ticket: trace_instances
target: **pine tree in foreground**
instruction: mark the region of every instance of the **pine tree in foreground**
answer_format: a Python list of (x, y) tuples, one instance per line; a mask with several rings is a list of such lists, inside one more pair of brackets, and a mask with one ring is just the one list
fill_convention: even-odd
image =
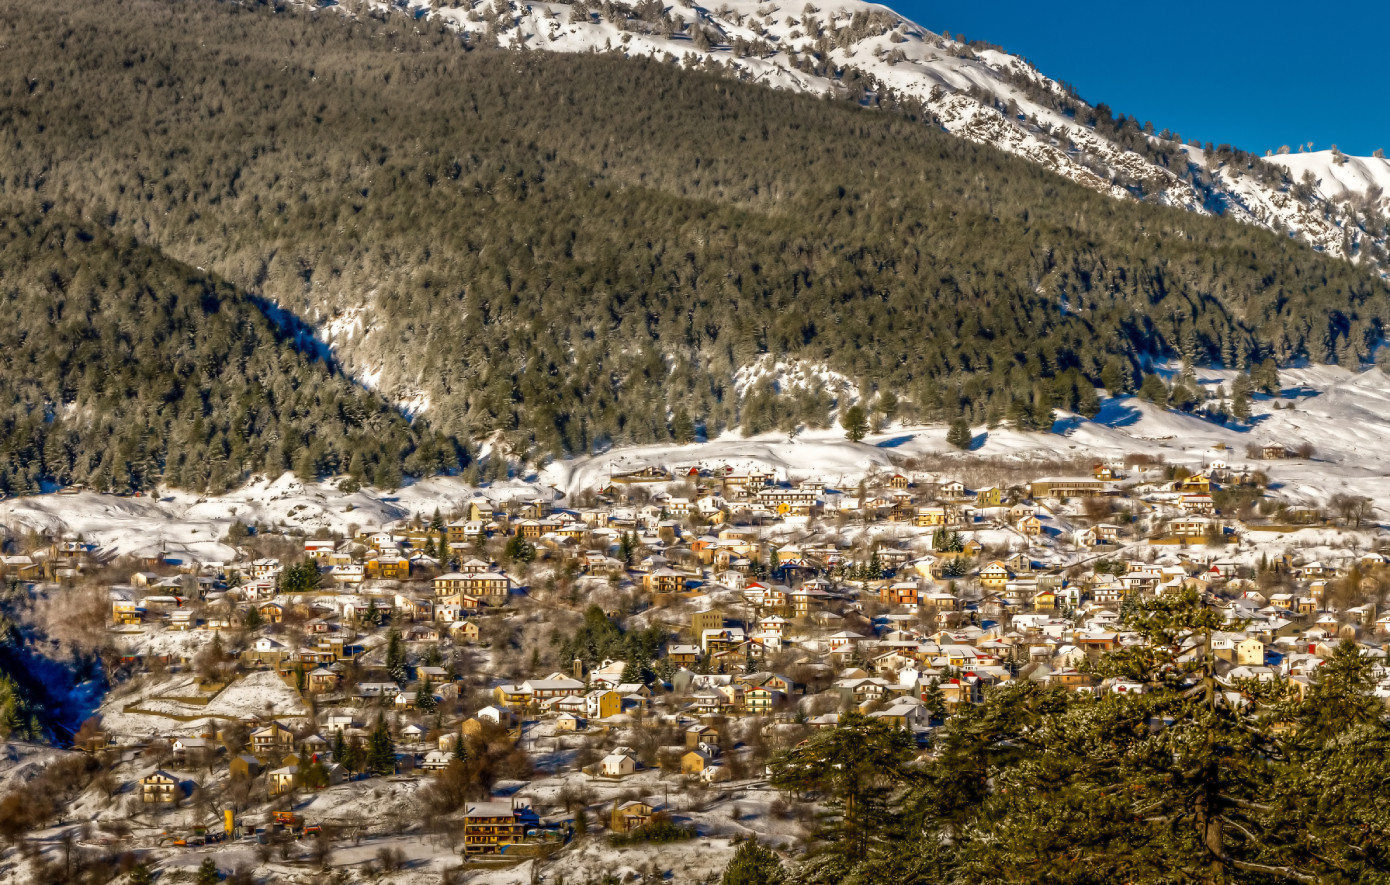
[(747, 841), (740, 845), (724, 870), (720, 885), (778, 885), (785, 881), (785, 873), (781, 863), (776, 854), (755, 841)]

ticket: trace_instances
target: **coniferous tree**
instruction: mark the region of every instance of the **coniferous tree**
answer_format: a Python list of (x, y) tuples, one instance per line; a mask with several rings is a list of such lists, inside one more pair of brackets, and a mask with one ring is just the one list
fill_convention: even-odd
[(1095, 418), (1101, 412), (1101, 402), (1095, 387), (1088, 383), (1083, 383), (1080, 388), (1078, 401), (1076, 409), (1077, 413), (1089, 419)]
[(741, 843), (725, 868), (720, 885), (781, 885), (785, 880), (785, 872), (780, 860), (775, 853), (759, 844), (755, 839)]
[(217, 885), (220, 881), (220, 874), (218, 868), (214, 859), (210, 857), (204, 859), (197, 870), (195, 879), (196, 885)]
[(1167, 406), (1169, 401), (1169, 389), (1160, 377), (1154, 374), (1145, 374), (1138, 395), (1143, 400), (1163, 406)]
[(821, 821), (820, 837), (828, 843), (836, 870), (847, 871), (890, 837), (892, 829), (884, 825), (891, 814), (890, 798), (907, 777), (904, 767), (914, 748), (907, 731), (852, 711), (842, 715), (838, 728), (819, 731), (796, 747), (778, 756), (771, 765), (771, 781), (776, 788), (796, 793), (814, 792), (824, 796), (833, 813)]
[(677, 443), (686, 444), (694, 442), (696, 438), (696, 427), (688, 411), (682, 406), (676, 410), (672, 420), (672, 437)]
[(968, 421), (964, 417), (953, 420), (947, 434), (947, 443), (956, 448), (962, 450), (969, 449), (973, 441), (973, 435)]
[(847, 409), (841, 419), (841, 425), (845, 431), (847, 438), (854, 442), (862, 441), (867, 434), (869, 429), (867, 417), (863, 408), (855, 404)]
[(391, 677), (398, 685), (403, 686), (410, 680), (406, 663), (406, 655), (400, 632), (393, 626), (388, 633), (384, 664)]
[(433, 693), (433, 688), (431, 680), (429, 676), (425, 675), (416, 691), (415, 702), (416, 709), (426, 712), (431, 712), (435, 710), (437, 705)]
[(374, 728), (368, 740), (365, 761), (366, 768), (374, 774), (381, 776), (395, 774), (395, 747), (389, 728), (383, 715), (379, 714)]

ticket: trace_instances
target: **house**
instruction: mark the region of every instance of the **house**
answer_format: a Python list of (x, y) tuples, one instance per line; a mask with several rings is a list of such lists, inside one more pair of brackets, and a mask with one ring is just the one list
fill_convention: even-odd
[(1184, 513), (1208, 515), (1215, 513), (1215, 505), (1211, 496), (1206, 494), (1183, 494), (1179, 502), (1179, 507)]
[(1106, 493), (1110, 485), (1104, 480), (1092, 477), (1048, 477), (1035, 480), (1030, 484), (1030, 498), (1049, 498), (1095, 497)]
[(262, 768), (260, 761), (254, 756), (247, 754), (240, 754), (232, 759), (229, 764), (229, 773), (232, 778), (248, 779), (258, 776)]
[(828, 637), (829, 649), (830, 654), (846, 655), (855, 653), (859, 644), (865, 637), (851, 631), (841, 631)]
[(436, 602), (465, 596), (492, 605), (504, 605), (510, 590), (510, 579), (504, 574), (493, 572), (452, 572), (437, 577), (434, 581), (434, 587)]
[(642, 576), (643, 588), (655, 593), (678, 593), (684, 591), (691, 576), (669, 568), (658, 568)]
[(610, 817), (610, 829), (617, 833), (627, 833), (649, 823), (655, 812), (654, 806), (644, 801), (638, 800), (630, 800), (614, 807)]
[(561, 733), (582, 731), (586, 729), (587, 725), (586, 721), (573, 713), (567, 712), (562, 712), (556, 717), (555, 730)]
[(533, 701), (540, 701), (552, 698), (580, 695), (584, 689), (584, 684), (561, 673), (556, 672), (543, 679), (528, 680), (520, 685), (520, 692)]
[(1235, 649), (1237, 666), (1263, 666), (1265, 662), (1265, 645), (1259, 638), (1249, 637), (1236, 644)]
[(298, 775), (298, 766), (294, 764), (271, 770), (267, 775), (267, 790), (270, 795), (278, 795), (290, 791), (295, 785)]
[(604, 719), (622, 712), (622, 695), (611, 689), (600, 689), (589, 692), (585, 697), (586, 705), (585, 704), (586, 715), (591, 719)]
[(682, 644), (670, 646), (667, 653), (673, 664), (683, 668), (693, 666), (698, 660), (701, 653), (700, 647), (696, 645)]
[(699, 748), (691, 750), (681, 756), (681, 773), (687, 775), (700, 775), (715, 764), (715, 751), (713, 747), (702, 744)]
[(635, 773), (637, 765), (635, 758), (629, 752), (619, 752), (615, 751), (602, 759), (599, 764), (599, 773), (601, 777), (616, 778), (621, 778)]
[(1013, 576), (1007, 567), (1003, 562), (995, 560), (981, 568), (979, 574), (980, 582), (984, 587), (995, 590), (1003, 589), (1008, 582)]
[(1169, 529), (1174, 535), (1187, 538), (1203, 538), (1213, 531), (1216, 524), (1211, 518), (1204, 516), (1187, 516), (1172, 520), (1169, 524)]
[(454, 759), (453, 753), (442, 750), (433, 750), (426, 753), (420, 764), (421, 769), (427, 771), (441, 771), (447, 769)]
[(139, 785), (142, 802), (146, 805), (172, 806), (178, 802), (182, 792), (178, 779), (162, 769), (158, 769), (140, 778)]
[(495, 801), (471, 803), (466, 806), (463, 816), (463, 832), (464, 850), (466, 854), (494, 854), (504, 851), (506, 846), (523, 842), (527, 828), (538, 826), (539, 818), (531, 807), (515, 801), (511, 802)]
[(267, 725), (254, 731), (250, 734), (252, 751), (258, 756), (268, 756), (277, 755), (289, 749), (293, 742), (293, 732), (278, 722), (273, 721)]
[(744, 696), (744, 707), (751, 714), (765, 714), (771, 712), (785, 698), (781, 691), (764, 686), (748, 689)]
[(123, 625), (137, 625), (141, 623), (146, 610), (134, 600), (134, 595), (127, 590), (112, 588), (109, 593), (112, 606), (112, 618), (115, 623)]
[(479, 641), (480, 631), (477, 623), (467, 619), (453, 622), (450, 626), (450, 634), (456, 643), (461, 641), (475, 643)]

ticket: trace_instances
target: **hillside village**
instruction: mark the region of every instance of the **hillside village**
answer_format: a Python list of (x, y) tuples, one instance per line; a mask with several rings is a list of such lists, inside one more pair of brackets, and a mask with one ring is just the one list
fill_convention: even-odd
[[(204, 562), (160, 554), (112, 557), (79, 538), (11, 537), (0, 567), (9, 590), (51, 599), (82, 595), (113, 688), (72, 737), (66, 784), (47, 812), (0, 805), (0, 833), (84, 821), (89, 844), (116, 844), (144, 863), (272, 870), (282, 877), (336, 865), (361, 872), (419, 867), (504, 873), (522, 862), (556, 864), (602, 837), (614, 845), (753, 837), (793, 853), (810, 831), (808, 812), (767, 785), (772, 757), (853, 711), (907, 730), (925, 763), (956, 711), (1003, 684), (1026, 679), (1080, 693), (1144, 693), (1144, 683), (1094, 675), (1097, 659), (1142, 641), (1126, 624), (1141, 600), (1193, 591), (1220, 612), (1227, 628), (1189, 640), (1192, 654), (1209, 653), (1227, 690), (1266, 681), (1307, 689), (1331, 649), (1349, 639), (1377, 660), (1378, 696), (1390, 698), (1384, 643), (1390, 634), (1390, 573), (1364, 498), (1337, 494), (1321, 508), (1289, 506), (1268, 495), (1267, 463), (1312, 455), (1271, 443), (1239, 453), (1214, 450), (1197, 471), (1142, 455), (1044, 476), (999, 468), (999, 484), (969, 483), (912, 460), (841, 489), (820, 478), (709, 463), (652, 463), (570, 496), (475, 495), (453, 513), (431, 512), (341, 535), (304, 536), (236, 522), (225, 541), (240, 553), (236, 561)], [(717, 872), (728, 851), (661, 856), (677, 881), (701, 881)], [(624, 869), (652, 874), (652, 854)]]

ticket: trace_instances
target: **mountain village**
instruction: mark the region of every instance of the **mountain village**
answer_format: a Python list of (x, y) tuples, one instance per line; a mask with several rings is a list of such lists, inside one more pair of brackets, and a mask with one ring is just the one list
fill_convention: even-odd
[(235, 524), (236, 562), (202, 562), (158, 553), (114, 558), (77, 538), (37, 538), (0, 559), (7, 584), (57, 596), (85, 587), (100, 595), (113, 689), (72, 740), (103, 772), (65, 817), (93, 820), (100, 835), (158, 857), (238, 840), (281, 863), (316, 865), (351, 844), (360, 863), (392, 868), (391, 848), (361, 849), (411, 833), (444, 841), (443, 863), (496, 871), (551, 857), (597, 832), (619, 844), (699, 838), (756, 838), (794, 850), (805, 814), (766, 782), (769, 758), (853, 711), (907, 730), (926, 764), (933, 758), (934, 735), (959, 710), (1005, 682), (1028, 679), (1080, 693), (1145, 692), (1144, 684), (1092, 673), (1099, 657), (1141, 641), (1125, 624), (1141, 600), (1193, 591), (1223, 614), (1225, 630), (1187, 639), (1189, 655), (1210, 655), (1226, 692), (1273, 680), (1306, 689), (1329, 650), (1350, 639), (1379, 661), (1380, 696), (1390, 698), (1386, 558), (1373, 539), (1368, 500), (1340, 494), (1321, 508), (1287, 506), (1268, 496), (1267, 463), (1311, 455), (1270, 442), (1239, 454), (1215, 450), (1195, 472), (1147, 455), (978, 489), (910, 461), (897, 470), (872, 470), (850, 489), (778, 469), (737, 469), (716, 463), (651, 463), (576, 494), (490, 495), (485, 487), (454, 513), (427, 513), (338, 536), (293, 536)]

